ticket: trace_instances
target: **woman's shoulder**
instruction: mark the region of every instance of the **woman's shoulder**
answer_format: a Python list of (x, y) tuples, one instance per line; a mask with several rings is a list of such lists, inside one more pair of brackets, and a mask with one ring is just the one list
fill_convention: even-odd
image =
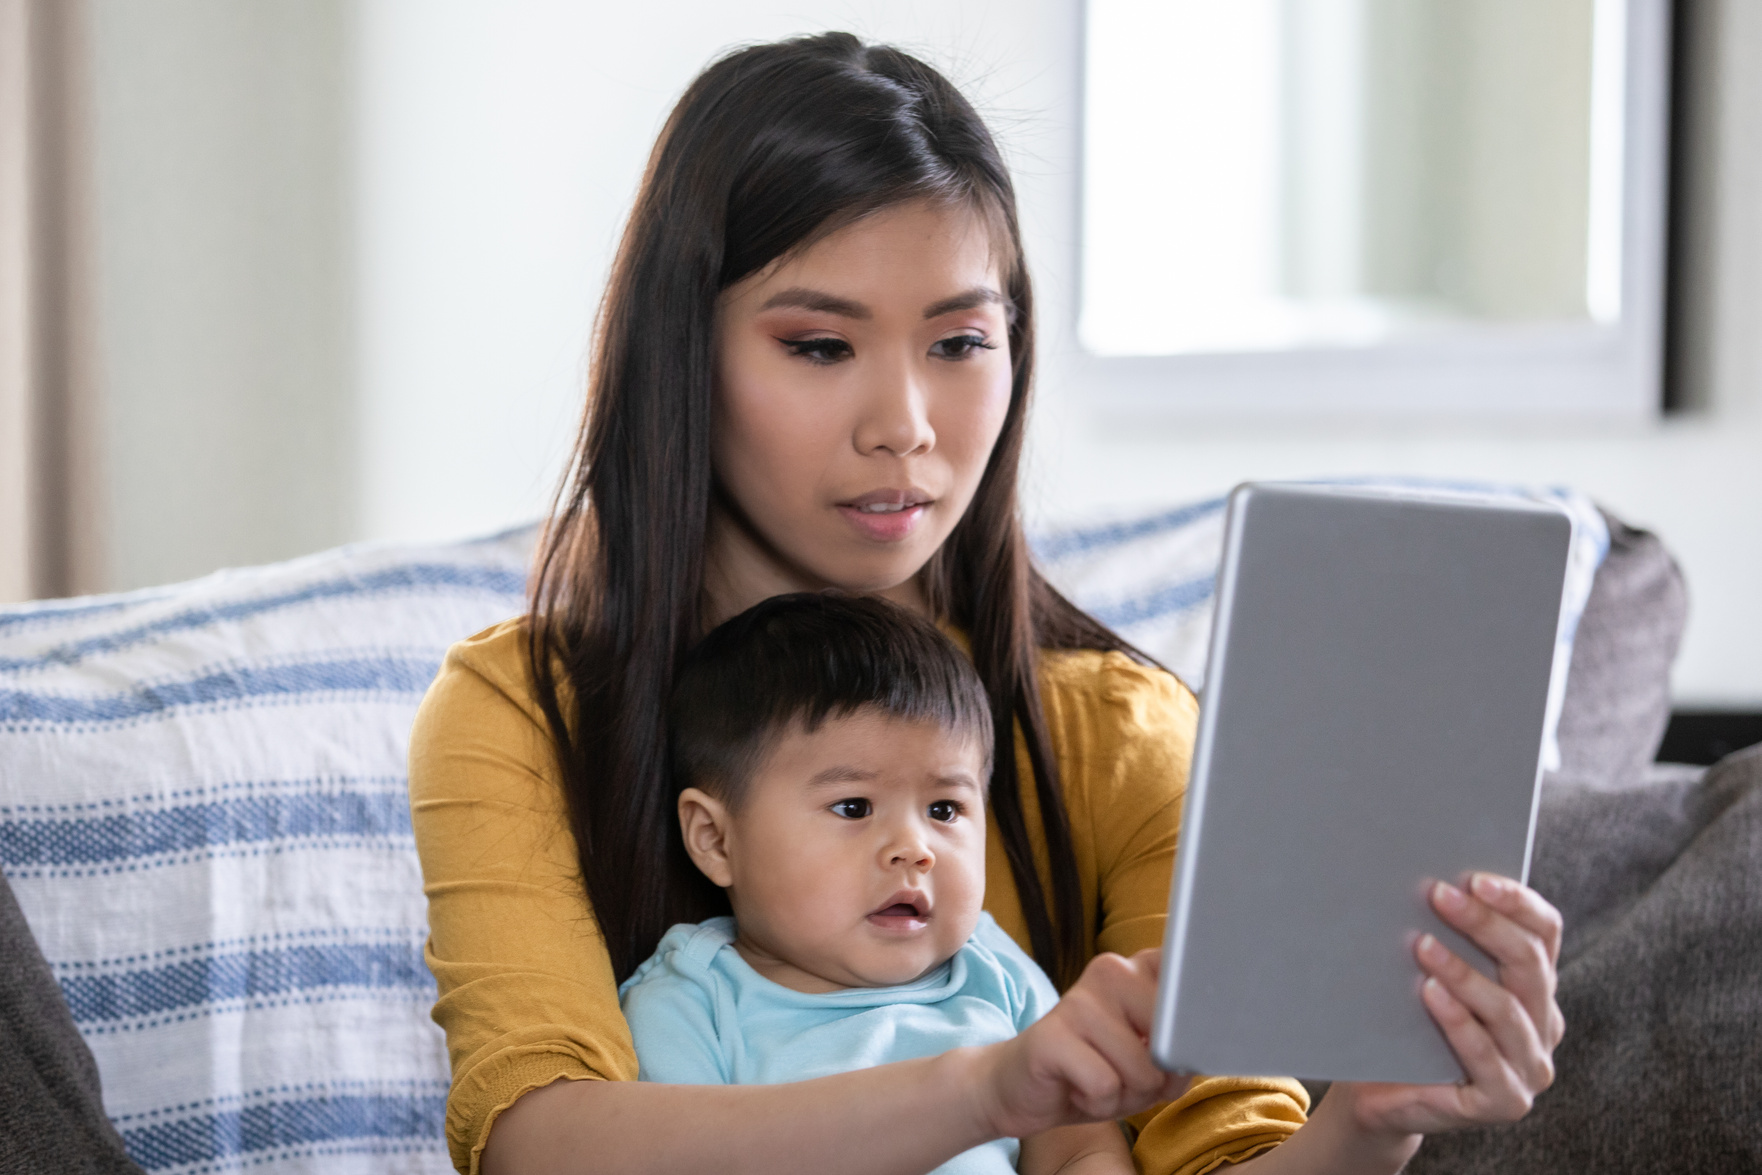
[(457, 722), (481, 721), (496, 715), (512, 718), (517, 714), (524, 720), (545, 724), (530, 667), (527, 619), (523, 615), (499, 622), (449, 646), (424, 699), (418, 719), (418, 729), (438, 714), (448, 727)]
[(441, 682), (462, 677), (475, 678), (510, 696), (529, 697), (533, 689), (528, 656), (528, 619), (523, 615), (507, 619), (454, 643), (447, 649), (436, 680)]
[(1068, 810), (1078, 834), (1090, 836), (1103, 864), (1136, 842), (1158, 813), (1179, 813), (1197, 729), (1198, 705), (1193, 693), (1173, 674), (1117, 651), (1083, 650), (1043, 652), (1041, 670), (1042, 704)]
[(1197, 722), (1198, 704), (1194, 694), (1177, 676), (1158, 666), (1146, 664), (1120, 651), (1088, 649), (1043, 650), (1040, 669), (1043, 703), (1055, 725), (1074, 721), (1093, 728), (1095, 734), (1129, 738), (1138, 733), (1167, 733), (1174, 730), (1190, 732)]
[[(525, 618), (511, 618), (451, 645), (417, 712), (410, 743), (411, 794), (419, 798), (438, 788), (464, 787), (475, 795), (488, 790), (529, 792), (534, 781), (554, 775), (554, 752), (545, 715), (539, 705), (528, 662)], [(530, 807), (542, 792), (547, 812), (555, 803), (548, 786), (527, 798)]]

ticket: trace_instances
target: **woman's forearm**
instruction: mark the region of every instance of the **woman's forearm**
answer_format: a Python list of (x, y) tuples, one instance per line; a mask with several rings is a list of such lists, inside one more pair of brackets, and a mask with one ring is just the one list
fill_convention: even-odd
[(1242, 1165), (1243, 1175), (1392, 1175), (1401, 1170), (1419, 1146), (1422, 1136), (1416, 1134), (1398, 1135), (1368, 1131), (1357, 1123), (1351, 1085), (1335, 1082), (1305, 1124), (1284, 1143)]
[(959, 1153), (997, 1137), (978, 1096), (979, 1050), (958, 1050), (935, 1057), (896, 1063), (812, 1080), (778, 1085), (683, 1086), (638, 1082), (563, 1080), (523, 1096), (496, 1120), (483, 1154), (483, 1175), (572, 1175), (577, 1172), (674, 1173), (685, 1170), (815, 1175), (834, 1170), (855, 1175), (920, 1175)]

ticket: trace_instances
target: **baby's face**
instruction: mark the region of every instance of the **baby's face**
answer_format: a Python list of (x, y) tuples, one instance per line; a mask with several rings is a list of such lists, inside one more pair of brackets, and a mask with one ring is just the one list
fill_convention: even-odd
[(974, 738), (951, 733), (932, 722), (906, 722), (874, 710), (826, 720), (811, 734), (796, 726), (781, 735), (749, 783), (737, 811), (725, 815), (725, 876), (712, 878), (726, 885), (738, 924), (737, 950), (763, 975), (797, 991), (818, 991), (908, 983), (954, 955), (973, 932), (984, 893), (985, 829), (983, 806), (987, 752)]

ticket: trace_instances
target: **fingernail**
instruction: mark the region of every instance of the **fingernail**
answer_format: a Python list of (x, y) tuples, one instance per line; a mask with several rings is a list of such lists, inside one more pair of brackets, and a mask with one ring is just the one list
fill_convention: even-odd
[(1510, 890), (1510, 884), (1501, 878), (1486, 874), (1475, 874), (1471, 881), (1471, 887), (1474, 893), (1486, 901), (1505, 896)]
[(1434, 936), (1428, 933), (1422, 935), (1418, 941), (1418, 948), (1421, 956), (1429, 960), (1438, 961), (1442, 954), (1441, 946)]
[(1444, 882), (1440, 881), (1434, 884), (1433, 895), (1434, 903), (1444, 909), (1452, 911), (1459, 911), (1465, 908), (1467, 903), (1466, 895), (1459, 888)]

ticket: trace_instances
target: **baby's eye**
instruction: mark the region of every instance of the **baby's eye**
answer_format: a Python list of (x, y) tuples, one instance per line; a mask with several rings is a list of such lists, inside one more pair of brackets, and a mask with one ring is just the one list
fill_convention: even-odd
[(938, 340), (932, 347), (930, 352), (937, 357), (947, 359), (965, 359), (978, 350), (994, 350), (998, 344), (988, 342), (982, 334), (964, 334)]
[(927, 807), (930, 818), (939, 822), (950, 823), (961, 814), (961, 805), (953, 801), (942, 800), (934, 802)]
[(844, 340), (834, 337), (816, 337), (797, 340), (780, 340), (792, 355), (805, 358), (816, 364), (831, 364), (849, 358), (854, 352), (850, 344)]
[(871, 802), (864, 798), (847, 798), (835, 802), (830, 806), (833, 812), (843, 817), (854, 820), (861, 819), (872, 813), (872, 807)]

